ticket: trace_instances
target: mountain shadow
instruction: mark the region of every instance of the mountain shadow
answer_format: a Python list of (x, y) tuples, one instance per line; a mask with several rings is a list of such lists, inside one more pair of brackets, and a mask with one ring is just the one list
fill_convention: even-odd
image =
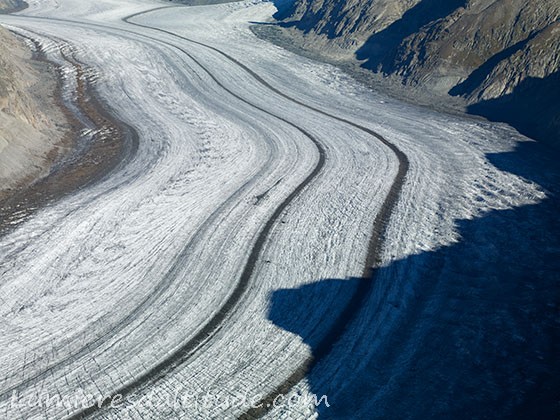
[(409, 36), (418, 32), (421, 28), (430, 23), (447, 16), (458, 8), (466, 5), (467, 0), (423, 0), (404, 13), (401, 18), (390, 25), (385, 29), (372, 35), (356, 52), (356, 58), (359, 60), (366, 60), (362, 65), (362, 67), (379, 72), (389, 73), (394, 70), (394, 64), (398, 49), (402, 42)]
[(297, 6), (295, 0), (272, 0), (272, 4), (273, 3), (277, 10), (273, 17), (276, 21), (281, 21), (291, 16), (295, 11)]
[[(524, 418), (557, 419), (560, 412), (560, 257), (560, 201), (558, 156), (539, 143), (525, 142), (512, 152), (488, 155), (489, 162), (502, 170), (514, 173), (538, 184), (546, 191), (547, 197), (539, 203), (505, 210), (492, 210), (475, 219), (457, 221), (456, 227), (462, 236), (459, 242), (436, 250), (410, 256), (378, 269), (371, 279), (333, 279), (323, 280), (294, 289), (277, 290), (270, 295), (269, 319), (278, 326), (301, 337), (313, 352), (315, 360), (306, 376), (311, 392), (319, 396), (327, 395), (330, 407), (318, 406), (319, 418), (346, 419), (404, 418), (409, 419), (444, 418), (464, 419), (495, 418)], [(360, 285), (365, 281), (370, 282), (366, 294)], [(338, 332), (325, 341), (334, 325)], [(341, 329), (339, 317), (346, 318)]]
[(484, 116), (492, 121), (506, 122), (523, 134), (535, 139), (544, 141), (560, 149), (560, 70), (544, 78), (528, 78), (519, 84), (512, 93), (498, 98), (479, 102), (468, 107), (468, 113)]

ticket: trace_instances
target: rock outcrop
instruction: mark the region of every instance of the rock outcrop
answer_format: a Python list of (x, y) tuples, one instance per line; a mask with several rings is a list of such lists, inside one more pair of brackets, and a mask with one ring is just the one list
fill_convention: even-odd
[(0, 0), (0, 13), (11, 13), (25, 9), (28, 6), (26, 2), (22, 0)]
[(401, 18), (405, 11), (417, 4), (421, 0), (379, 0), (375, 1), (367, 0), (343, 1), (321, 0), (300, 0), (294, 2), (286, 8), (281, 10), (275, 17), (284, 20), (289, 21), (292, 25), (305, 32), (323, 36), (330, 40), (331, 48), (330, 54), (336, 55), (341, 57), (350, 56), (373, 34), (381, 31), (397, 20)]
[[(560, 131), (555, 121), (560, 120), (560, 98), (553, 98), (545, 92), (554, 90), (554, 86), (549, 85), (558, 79), (553, 75), (560, 70), (560, 0), (297, 0), (277, 15), (287, 27), (295, 27), (305, 33), (304, 48), (317, 48), (322, 55), (337, 60), (358, 59), (365, 68), (381, 74), (397, 76), (406, 85), (423, 87), (441, 95), (449, 94), (464, 97), (475, 113), (495, 105), (494, 118), (502, 108), (504, 121), (515, 123), (506, 117), (519, 103), (520, 97), (525, 97), (530, 86), (540, 85), (538, 89), (547, 96), (535, 99), (545, 104), (553, 103), (558, 110), (546, 126), (555, 127), (544, 136), (548, 139), (560, 143)], [(525, 133), (536, 137), (544, 137), (541, 130), (537, 136), (533, 131)]]

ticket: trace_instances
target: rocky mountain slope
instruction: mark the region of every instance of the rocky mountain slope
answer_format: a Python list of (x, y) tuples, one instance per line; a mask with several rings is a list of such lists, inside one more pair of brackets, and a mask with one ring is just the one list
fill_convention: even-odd
[(28, 4), (24, 1), (20, 0), (0, 0), (0, 13), (10, 13), (14, 12), (19, 11), (26, 8)]
[(335, 48), (331, 49), (330, 54), (337, 55), (341, 57), (348, 56), (365, 43), (369, 36), (384, 29), (392, 23), (401, 18), (405, 11), (417, 4), (421, 0), (379, 0), (375, 1), (365, 0), (343, 1), (321, 0), (298, 0), (281, 9), (276, 18), (285, 20), (304, 32), (326, 36), (331, 42), (332, 47), (341, 47), (337, 52)]
[[(378, 73), (397, 76), (405, 85), (421, 86), (441, 95), (449, 94), (464, 97), (470, 106), (470, 111), (514, 123), (522, 131), (534, 137), (545, 138), (554, 142), (560, 137), (560, 99), (551, 95), (558, 90), (557, 75), (560, 70), (560, 0), (300, 0), (296, 0), (291, 6), (282, 10), (276, 17), (283, 20), (285, 27), (297, 28), (305, 34), (305, 48), (316, 48), (323, 54), (337, 60), (359, 59), (363, 67)], [(530, 118), (519, 110), (528, 96), (534, 102), (556, 106), (556, 111), (545, 107), (546, 119), (539, 113)], [(529, 92), (534, 88), (546, 96), (532, 99)], [(516, 121), (507, 120), (512, 113), (517, 114)]]
[(46, 64), (32, 61), (29, 49), (7, 31), (0, 27), (0, 198), (10, 190), (36, 178), (47, 174), (53, 160), (57, 154), (57, 147), (63, 139), (66, 121), (64, 115), (55, 104), (54, 93), (56, 89), (56, 78), (52, 71)]

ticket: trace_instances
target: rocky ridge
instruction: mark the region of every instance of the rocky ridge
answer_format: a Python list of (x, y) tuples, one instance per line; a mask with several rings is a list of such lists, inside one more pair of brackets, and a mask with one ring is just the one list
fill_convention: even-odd
[[(321, 55), (337, 61), (359, 61), (364, 68), (386, 76), (395, 76), (406, 86), (417, 86), (443, 96), (448, 94), (465, 98), (471, 112), (511, 123), (526, 134), (560, 144), (560, 99), (555, 99), (552, 94), (557, 91), (557, 75), (560, 70), (560, 0), (301, 0), (297, 0), (283, 9), (275, 16), (292, 37), (296, 31), (303, 34), (300, 43), (304, 49), (314, 50)], [(535, 102), (548, 106), (554, 104), (558, 112), (546, 108), (547, 120), (540, 113), (530, 117), (518, 111), (531, 89), (546, 95)], [(508, 120), (508, 114), (516, 114), (516, 121)], [(542, 124), (549, 128), (543, 131)]]

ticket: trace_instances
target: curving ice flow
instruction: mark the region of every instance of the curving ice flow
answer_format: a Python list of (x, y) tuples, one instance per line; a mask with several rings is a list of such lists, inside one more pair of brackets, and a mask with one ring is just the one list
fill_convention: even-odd
[[(295, 288), (324, 279), (350, 279), (363, 276), (373, 222), (400, 168), (394, 152), (375, 137), (342, 119), (377, 132), (405, 153), (410, 163), (403, 188), (384, 235), (381, 265), (453, 243), (458, 239), (454, 221), (476, 217), (486, 211), (536, 203), (546, 195), (536, 184), (491, 166), (484, 154), (511, 150), (522, 137), (506, 127), (442, 115), (391, 100), (361, 87), (335, 68), (298, 57), (252, 36), (249, 22), (266, 20), (275, 10), (271, 3), (254, 1), (213, 6), (160, 8), (170, 4), (146, 0), (33, 0), (21, 15), (0, 17), (9, 29), (38, 41), (49, 59), (59, 63), (65, 50), (89, 68), (90, 82), (109, 110), (139, 133), (139, 147), (133, 158), (101, 180), (46, 207), (0, 240), (0, 416), (8, 418), (52, 418), (79, 413), (81, 409), (51, 405), (47, 407), (21, 403), (43, 393), (66, 396), (77, 392), (107, 396), (124, 389), (141, 402), (87, 412), (105, 418), (141, 417), (235, 417), (245, 410), (235, 405), (169, 405), (167, 396), (237, 395), (264, 396), (285, 380), (311, 353), (302, 337), (282, 329), (268, 319), (269, 297), (274, 290)], [(364, 351), (367, 338), (382, 333), (366, 327), (372, 318), (382, 316), (388, 329), (392, 314), (374, 314), (366, 308), (358, 313), (346, 337), (357, 355)], [(339, 295), (327, 297), (324, 309), (310, 313), (305, 333), (320, 336), (348, 293), (341, 289)], [(219, 314), (240, 281), (265, 224), (271, 223), (241, 295), (223, 317)], [(315, 413), (312, 404), (278, 408), (268, 414), (307, 418)], [(158, 368), (204, 329), (210, 319), (221, 321), (176, 360)], [(336, 358), (321, 362), (337, 384)], [(406, 297), (409, 285), (395, 282), (391, 293)], [(303, 379), (291, 392), (314, 392)]]

